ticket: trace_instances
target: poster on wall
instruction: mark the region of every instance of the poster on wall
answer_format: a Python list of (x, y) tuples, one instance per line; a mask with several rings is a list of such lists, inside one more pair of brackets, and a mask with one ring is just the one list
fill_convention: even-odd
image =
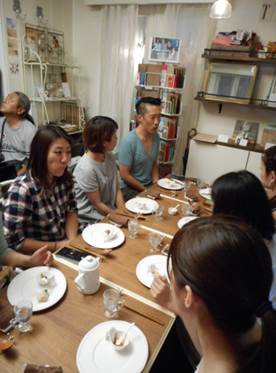
[(181, 40), (176, 38), (153, 37), (151, 39), (149, 53), (149, 60), (154, 61), (167, 62), (174, 63), (178, 63), (180, 54)]
[(8, 56), (18, 56), (17, 34), (16, 27), (16, 21), (13, 19), (7, 17), (6, 20), (7, 32), (8, 52)]
[(6, 17), (6, 22), (7, 41), (8, 49), (8, 57), (9, 69), (10, 73), (15, 74), (19, 73), (19, 61), (18, 48), (17, 37), (16, 22), (14, 19)]

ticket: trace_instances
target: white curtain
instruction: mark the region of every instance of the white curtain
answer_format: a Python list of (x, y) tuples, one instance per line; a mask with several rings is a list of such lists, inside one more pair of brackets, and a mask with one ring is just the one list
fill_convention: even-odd
[(180, 59), (180, 63), (186, 68), (185, 83), (182, 100), (182, 117), (179, 118), (178, 127), (178, 137), (176, 147), (175, 161), (173, 171), (180, 174), (182, 173), (183, 165), (182, 160), (184, 153), (186, 142), (187, 132), (191, 127), (196, 127), (197, 123), (199, 108), (199, 103), (194, 100), (198, 90), (200, 90), (203, 79), (204, 69), (204, 59), (200, 57), (203, 51), (209, 44), (215, 33), (216, 22), (209, 18), (208, 4), (202, 5), (198, 4), (190, 5), (183, 5), (169, 4), (165, 6), (154, 6), (151, 8), (142, 8), (141, 12), (146, 18), (145, 38), (147, 43), (146, 48), (145, 60), (147, 59), (149, 47), (148, 45), (152, 36), (171, 37), (175, 37), (182, 40)]
[(133, 94), (135, 83), (135, 61), (137, 37), (136, 35), (138, 12), (138, 7), (133, 5), (124, 6), (103, 6), (101, 12), (101, 30), (99, 30), (99, 36), (102, 40), (101, 47), (100, 89), (99, 114), (109, 116), (116, 120), (119, 125), (119, 138), (128, 132), (132, 103)]

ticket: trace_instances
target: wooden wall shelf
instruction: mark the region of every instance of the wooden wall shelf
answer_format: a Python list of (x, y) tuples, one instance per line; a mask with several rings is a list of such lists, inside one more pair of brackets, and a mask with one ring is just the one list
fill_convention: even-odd
[(258, 52), (264, 57), (252, 56), (245, 56), (246, 52), (243, 50), (235, 49), (237, 50), (231, 50), (217, 49), (214, 48), (210, 49), (204, 49), (204, 52), (201, 57), (212, 60), (235, 61), (243, 62), (262, 63), (271, 63), (276, 64), (276, 53), (264, 52)]
[(251, 103), (245, 103), (223, 100), (223, 96), (221, 99), (217, 95), (216, 99), (205, 98), (205, 92), (198, 92), (197, 96), (194, 99), (202, 102), (215, 103), (219, 105), (219, 113), (221, 113), (222, 106), (223, 104), (232, 105), (244, 106), (245, 107), (254, 108), (264, 110), (269, 110), (276, 111), (276, 107), (270, 106), (267, 105), (268, 100), (258, 99), (251, 99)]
[(206, 143), (208, 143), (211, 145), (220, 145), (229, 147), (243, 150), (256, 152), (258, 153), (262, 153), (264, 152), (264, 148), (262, 145), (258, 144), (251, 145), (245, 146), (241, 146), (235, 143), (234, 140), (231, 139), (230, 138), (228, 143), (217, 141), (213, 142), (205, 141), (194, 138), (194, 141)]

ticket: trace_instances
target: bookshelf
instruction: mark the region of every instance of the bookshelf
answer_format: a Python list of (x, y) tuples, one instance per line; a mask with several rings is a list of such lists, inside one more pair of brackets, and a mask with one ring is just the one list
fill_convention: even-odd
[(160, 144), (159, 163), (162, 172), (162, 168), (166, 169), (166, 172), (171, 172), (172, 166), (174, 162), (174, 156), (179, 124), (179, 120), (182, 115), (182, 99), (185, 76), (185, 68), (179, 65), (164, 63), (148, 63), (144, 64), (139, 64), (136, 85), (135, 101), (143, 97), (149, 96), (161, 99), (161, 117), (158, 131), (160, 136)]

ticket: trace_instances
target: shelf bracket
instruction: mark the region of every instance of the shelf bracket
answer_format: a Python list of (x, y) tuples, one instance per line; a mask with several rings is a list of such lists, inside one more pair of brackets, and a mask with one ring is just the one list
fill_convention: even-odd
[(220, 103), (219, 102), (218, 107), (219, 110), (218, 111), (220, 115), (222, 111), (222, 105), (224, 104)]

